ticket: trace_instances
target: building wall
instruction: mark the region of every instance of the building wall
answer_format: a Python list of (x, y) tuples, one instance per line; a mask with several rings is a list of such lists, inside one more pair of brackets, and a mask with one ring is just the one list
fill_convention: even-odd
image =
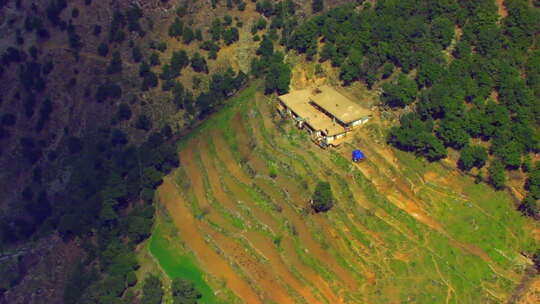
[(350, 124), (351, 127), (357, 126), (365, 123), (369, 120), (369, 117), (364, 117), (366, 118), (363, 118), (359, 120), (355, 121), (351, 123)]

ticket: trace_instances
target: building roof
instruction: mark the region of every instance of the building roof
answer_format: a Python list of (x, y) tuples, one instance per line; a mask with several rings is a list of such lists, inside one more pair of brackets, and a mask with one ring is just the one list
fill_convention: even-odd
[(324, 85), (310, 92), (309, 96), (310, 100), (342, 122), (346, 124), (356, 121), (369, 116), (372, 112), (359, 106), (330, 86)]
[(344, 129), (343, 127), (309, 103), (311, 92), (309, 89), (297, 90), (278, 97), (285, 105), (289, 109), (311, 126), (314, 130), (323, 131), (329, 136), (343, 133)]

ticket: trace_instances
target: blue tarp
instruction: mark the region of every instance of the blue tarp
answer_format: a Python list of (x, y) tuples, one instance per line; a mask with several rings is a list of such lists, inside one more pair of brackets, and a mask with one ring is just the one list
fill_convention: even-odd
[(354, 150), (352, 153), (352, 157), (353, 161), (356, 161), (361, 160), (365, 158), (365, 155), (359, 150)]

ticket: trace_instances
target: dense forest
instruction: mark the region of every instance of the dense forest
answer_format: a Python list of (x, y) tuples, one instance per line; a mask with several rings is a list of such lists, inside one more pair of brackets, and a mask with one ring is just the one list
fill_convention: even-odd
[[(153, 29), (152, 23), (145, 21), (145, 11), (138, 6), (114, 9), (109, 25), (92, 25), (92, 35), (99, 41), (92, 54), (106, 62), (94, 87), (79, 86), (76, 74), (68, 76), (62, 88), (82, 90), (85, 102), (113, 106), (106, 122), (77, 134), (71, 134), (68, 126), (58, 132), (65, 134), (58, 149), (51, 150), (39, 135), (47, 130), (56, 109), (48, 78), (55, 70), (56, 63), (41, 54), (37, 46), (25, 44), (24, 33), (45, 44), (56, 31), (67, 37), (70, 54), (75, 58), (83, 57), (84, 39), (74, 22), (83, 12), (69, 6), (66, 0), (48, 0), (43, 16), (36, 13), (26, 18), (23, 29), (17, 29), (15, 41), (1, 53), (0, 77), (6, 77), (14, 69), (20, 89), (12, 96), (0, 96), (0, 101), (11, 99), (22, 105), (23, 112), (16, 113), (3, 107), (0, 116), (0, 141), (15, 140), (21, 158), (31, 171), (30, 181), (17, 199), (16, 213), (0, 212), (0, 245), (6, 248), (56, 232), (65, 240), (79, 239), (86, 255), (73, 269), (64, 292), (64, 303), (132, 303), (137, 296), (130, 287), (142, 285), (141, 303), (161, 303), (163, 295), (161, 279), (150, 275), (138, 284), (135, 270), (140, 266), (133, 250), (150, 235), (154, 214), (154, 192), (164, 176), (179, 164), (175, 143), (181, 130), (159, 125), (148, 114), (135, 112), (133, 103), (127, 98), (125, 80), (134, 75), (137, 92), (160, 92), (171, 101), (176, 112), (185, 112), (193, 124), (203, 120), (218, 109), (252, 79), (262, 79), (266, 94), (283, 94), (289, 90), (292, 68), (285, 58), (288, 51), (302, 53), (308, 61), (329, 62), (337, 69), (344, 86), (361, 80), (370, 88), (383, 81), (381, 101), (385, 108), (402, 112), (400, 124), (389, 131), (388, 143), (433, 161), (447, 157), (449, 148), (460, 152), (459, 167), (464, 171), (477, 170), (479, 180), (488, 180), (495, 188), (504, 189), (507, 170), (522, 170), (528, 174), (525, 186), (528, 192), (520, 207), (524, 214), (534, 216), (538, 213), (537, 202), (540, 197), (540, 163), (533, 163), (531, 155), (540, 151), (540, 53), (536, 47), (540, 26), (540, 12), (524, 0), (507, 0), (508, 17), (500, 19), (494, 1), (439, 0), (377, 1), (374, 5), (362, 0), (326, 11), (323, 0), (309, 1), (310, 14), (317, 14), (302, 23), (294, 1), (253, 1), (260, 16), (249, 30), (258, 45), (248, 73), (227, 68), (217, 71), (210, 68), (221, 49), (238, 42), (243, 22), (227, 14), (213, 20), (208, 28), (199, 28), (189, 19), (187, 2), (174, 7), (166, 35), (185, 45), (198, 45), (198, 51), (174, 50), (170, 58), (162, 56), (169, 47), (165, 41), (152, 40), (145, 44), (133, 42), (146, 37)], [(172, 282), (173, 303), (196, 303), (200, 295), (188, 281), (176, 280)], [(47, 178), (53, 173), (44, 163), (54, 166), (71, 168), (66, 188), (51, 195)], [(213, 9), (244, 11), (247, 4), (241, 0), (211, 1)], [(26, 120), (34, 135), (20, 136), (15, 126)], [(7, 287), (0, 286), (0, 295), (22, 279), (14, 274), (7, 278)], [(178, 80), (188, 69), (193, 75), (191, 88)], [(13, 1), (16, 9), (32, 5), (26, 1)], [(7, 0), (0, 0), (0, 9), (12, 4)], [(486, 166), (488, 175), (484, 177), (480, 169)], [(331, 208), (327, 200), (320, 211)], [(91, 7), (93, 0), (85, 0), (84, 5)], [(139, 134), (136, 141), (131, 134)]]
[(540, 164), (531, 162), (531, 154), (540, 152), (540, 133), (538, 127), (540, 120), (540, 53), (536, 47), (540, 26), (540, 11), (523, 0), (505, 1), (509, 16), (500, 20), (494, 1), (378, 1), (373, 8), (368, 2), (361, 11), (355, 10), (352, 4), (337, 8), (311, 19), (299, 27), (288, 41), (287, 47), (306, 55), (308, 60), (329, 61), (340, 70), (340, 78), (346, 86), (354, 81), (364, 81), (368, 87), (396, 72), (398, 76), (382, 85), (381, 103), (391, 109), (406, 108), (399, 127), (391, 128), (388, 137), (388, 142), (402, 150), (411, 151), (432, 161), (448, 157), (448, 148), (460, 151), (459, 166), (464, 171), (488, 166), (488, 181), (497, 189), (504, 189), (507, 170), (522, 170), (530, 174), (525, 187), (529, 191), (520, 208), (528, 215), (535, 215), (540, 194), (538, 177)]
[[(97, 80), (84, 88), (83, 100), (112, 110), (82, 132), (70, 132), (70, 126), (64, 127), (61, 145), (53, 150), (45, 139), (48, 131), (56, 136), (57, 130), (48, 129), (59, 105), (50, 100), (57, 94), (53, 88), (56, 83), (48, 79), (55, 73), (62, 73), (52, 57), (40, 56), (46, 51), (39, 48), (57, 35), (66, 35), (70, 54), (77, 63), (89, 48), (74, 21), (88, 11), (73, 7), (66, 0), (51, 0), (43, 7), (17, 2), (0, 1), (0, 9), (29, 10), (22, 29), (16, 31), (16, 43), (7, 47), (1, 55), (0, 76), (8, 78), (8, 69), (18, 70), (13, 87), (23, 89), (15, 92), (13, 99), (24, 106), (22, 116), (5, 106), (0, 114), (0, 138), (4, 143), (15, 140), (24, 168), (32, 168), (31, 178), (19, 195), (18, 202), (10, 212), (0, 212), (0, 248), (8, 249), (56, 232), (66, 241), (78, 240), (84, 254), (69, 275), (63, 298), (63, 303), (131, 303), (136, 296), (131, 286), (142, 285), (142, 303), (160, 303), (163, 295), (161, 278), (150, 276), (138, 284), (135, 272), (140, 266), (135, 254), (135, 247), (150, 236), (155, 212), (154, 193), (164, 176), (179, 164), (175, 145), (180, 130), (157, 124), (151, 116), (134, 108), (133, 93), (159, 92), (174, 105), (175, 112), (184, 112), (192, 124), (203, 120), (243, 87), (250, 78), (246, 73), (228, 68), (211, 74), (208, 61), (216, 59), (221, 47), (238, 42), (241, 21), (228, 15), (214, 19), (209, 29), (204, 31), (186, 20), (190, 3), (179, 4), (173, 11), (173, 20), (168, 27), (168, 36), (186, 45), (197, 43), (200, 49), (190, 54), (183, 49), (174, 50), (169, 58), (162, 56), (168, 48), (167, 42), (144, 38), (153, 27), (140, 5), (114, 9), (108, 27), (96, 24), (91, 27), (92, 39), (100, 41), (93, 50), (97, 58), (106, 61), (105, 67), (97, 69)], [(274, 55), (271, 41), (270, 48), (261, 47), (261, 56), (275, 65), (258, 73), (280, 73), (286, 66), (289, 78), (281, 79), (279, 84), (268, 85), (268, 90), (286, 91), (290, 80), (290, 68), (282, 63), (283, 54)], [(172, 284), (174, 303), (194, 303), (201, 296), (188, 281), (176, 280)], [(16, 270), (0, 280), (0, 296), (24, 278)], [(50, 191), (51, 175), (69, 171), (62, 190)], [(84, 85), (78, 82), (78, 68), (68, 79), (67, 89), (74, 90)], [(193, 88), (188, 88), (177, 78), (186, 72), (193, 75)], [(227, 10), (244, 11), (246, 3), (235, 1), (234, 5), (227, 3)], [(22, 123), (34, 126), (27, 136), (21, 136), (18, 128)], [(255, 33), (266, 28), (266, 21), (262, 19), (254, 29)], [(93, 8), (93, 0), (84, 0), (84, 7)], [(36, 43), (27, 50), (25, 38)], [(130, 87), (130, 80), (135, 75), (135, 88)], [(22, 267), (16, 262), (5, 267)], [(203, 78), (209, 79), (207, 83), (201, 84)], [(0, 103), (9, 97), (1, 96)], [(43, 17), (39, 13), (42, 8), (45, 12)]]

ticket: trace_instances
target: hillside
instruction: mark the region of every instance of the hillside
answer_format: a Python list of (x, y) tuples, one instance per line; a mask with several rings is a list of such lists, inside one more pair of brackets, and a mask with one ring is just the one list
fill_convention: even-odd
[[(536, 47), (540, 36), (540, 2), (523, 0), (434, 1), (424, 0), (280, 0), (162, 0), (136, 1), (50, 0), (44, 1), (0, 0), (0, 271), (0, 303), (308, 303), (532, 303), (539, 285), (540, 255), (538, 244), (540, 205), (540, 53)], [(322, 150), (310, 141), (308, 135), (275, 111), (277, 96), (298, 89), (309, 89), (328, 84), (374, 114), (369, 123), (350, 134), (338, 148)], [(368, 160), (355, 164), (350, 160), (352, 150), (361, 148)]]
[[(273, 103), (251, 87), (234, 100), (232, 106), (211, 118), (180, 143), (179, 159), (183, 165), (165, 178), (158, 190), (158, 202), (164, 208), (159, 214), (159, 226), (174, 225), (179, 234), (166, 234), (161, 228), (152, 236), (169, 239), (169, 250), (180, 243), (183, 249), (171, 251), (173, 255), (181, 252), (194, 258), (204, 274), (220, 282), (211, 287), (221, 292), (225, 287), (247, 303), (479, 303), (505, 303), (531, 263), (522, 253), (534, 249), (533, 224), (513, 209), (511, 197), (438, 164), (420, 160), (385, 145), (378, 118), (357, 131), (349, 145), (334, 151), (322, 150), (310, 142), (306, 135), (274, 112)], [(308, 204), (314, 187), (320, 180), (329, 181), (337, 201), (334, 208), (326, 214), (314, 214)], [(354, 165), (349, 158), (353, 148), (364, 149), (368, 161)]]

